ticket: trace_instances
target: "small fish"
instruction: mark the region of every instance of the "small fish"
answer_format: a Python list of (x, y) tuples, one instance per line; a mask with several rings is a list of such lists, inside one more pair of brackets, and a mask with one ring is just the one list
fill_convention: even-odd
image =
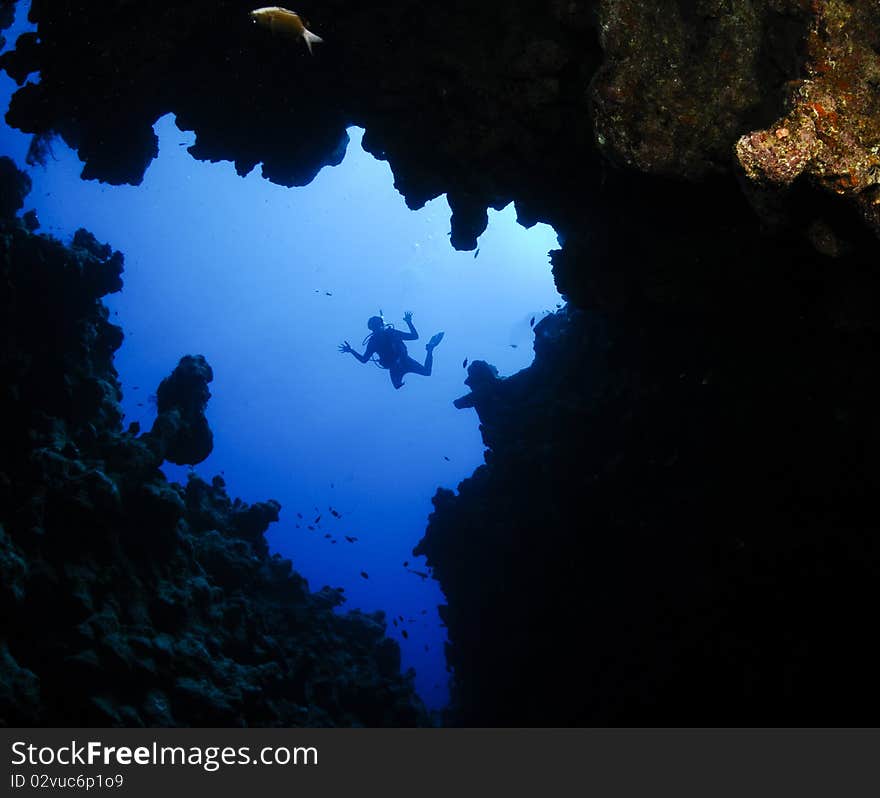
[(446, 461), (450, 461), (450, 458), (448, 456), (444, 456), (444, 460)]
[(369, 579), (369, 576), (367, 572), (363, 571), (361, 571), (360, 574), (364, 579)]
[(399, 614), (398, 618), (402, 623), (404, 620), (404, 616), (400, 615)]
[(341, 514), (334, 509), (330, 507), (330, 511), (333, 516), (338, 519), (341, 518)]
[(303, 515), (302, 514), (298, 512), (297, 515), (297, 516), (299, 519), (303, 519)]
[(410, 572), (422, 578), (422, 579), (426, 579), (429, 578), (429, 574), (424, 572), (410, 569)]
[(515, 349), (519, 347), (518, 346), (517, 344), (510, 344), (510, 347)]
[(132, 386), (132, 389), (135, 390), (139, 390), (139, 386)]
[(324, 536), (325, 539), (329, 539), (333, 537), (332, 536), (330, 533), (326, 533)]
[(463, 368), (467, 368), (468, 363), (468, 359), (467, 357), (463, 360), (462, 367)]
[(425, 644), (424, 646), (424, 650), (427, 652), (429, 649), (429, 645)]
[(328, 296), (333, 296), (332, 292), (325, 292), (325, 295)]
[(299, 15), (294, 12), (284, 8), (273, 6), (258, 8), (249, 13), (254, 23), (267, 28), (273, 33), (280, 33), (291, 36), (296, 39), (303, 38), (311, 54), (313, 43), (321, 43), (323, 39), (307, 29)]
[(405, 561), (403, 564), (403, 567), (408, 567), (409, 563), (409, 561)]
[(474, 258), (475, 260), (478, 256), (480, 252), (480, 250), (481, 249), (477, 248), (474, 255)]
[(308, 525), (307, 528), (311, 531), (315, 531), (315, 527), (311, 525)]
[(139, 403), (141, 402), (137, 403), (138, 408), (139, 407), (143, 407), (144, 406), (143, 403)]
[(297, 524), (295, 525), (297, 529), (300, 529), (301, 527), (301, 525), (299, 524)]
[(313, 522), (313, 523), (317, 525), (319, 524), (322, 517), (322, 515), (318, 515)]
[(405, 630), (401, 630), (401, 633), (404, 639), (408, 639), (409, 636), (407, 631)]
[(533, 327), (534, 327), (535, 321), (535, 317), (533, 316), (530, 321), (530, 326)]
[(420, 611), (422, 615), (426, 615), (427, 614), (427, 610), (424, 609)]
[(343, 587), (337, 587), (333, 589), (337, 590), (336, 591), (341, 593), (345, 592), (345, 588)]
[(337, 544), (338, 541), (334, 539), (332, 541), (331, 539), (331, 544)]
[(395, 628), (398, 627), (398, 622), (396, 618), (392, 620), (392, 622)]
[(351, 536), (345, 536), (345, 538), (349, 543), (353, 543), (357, 541), (358, 539), (357, 537)]

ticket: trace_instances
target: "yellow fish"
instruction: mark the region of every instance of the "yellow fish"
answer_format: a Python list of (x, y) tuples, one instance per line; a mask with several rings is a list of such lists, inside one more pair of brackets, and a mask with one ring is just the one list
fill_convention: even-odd
[(274, 6), (258, 8), (249, 13), (254, 23), (268, 28), (274, 33), (281, 33), (303, 39), (312, 54), (312, 44), (323, 42), (322, 38), (307, 29), (297, 13), (281, 7)]

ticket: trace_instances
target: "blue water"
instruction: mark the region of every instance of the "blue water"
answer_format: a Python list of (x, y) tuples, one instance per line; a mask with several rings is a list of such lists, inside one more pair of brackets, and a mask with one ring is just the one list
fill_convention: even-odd
[[(269, 531), (270, 547), (291, 559), (315, 590), (326, 584), (345, 587), (348, 608), (385, 609), (391, 635), (401, 642), (404, 666), (416, 668), (418, 690), (430, 708), (441, 707), (449, 697), (442, 648), (445, 636), (435, 607), (444, 600), (436, 584), (408, 571), (426, 569), (410, 552), (423, 533), (437, 486), (453, 488), (484, 460), (475, 412), (454, 410), (451, 400), (465, 393), (463, 359), (487, 359), (508, 375), (530, 364), (532, 356), (531, 318), (554, 309), (560, 300), (553, 283), (546, 252), (557, 245), (553, 230), (541, 224), (528, 231), (516, 224), (513, 206), (490, 214), (489, 228), (479, 241), (479, 254), (454, 252), (448, 241), (450, 210), (444, 196), (413, 213), (394, 189), (391, 169), (362, 150), (360, 129), (352, 128), (349, 149), (341, 166), (324, 169), (308, 187), (292, 189), (272, 185), (255, 172), (242, 180), (228, 163), (195, 162), (185, 148), (195, 140), (168, 116), (155, 124), (161, 151), (140, 187), (112, 187), (80, 180), (81, 162), (58, 140), (46, 168), (27, 169), (35, 185), (24, 209), (36, 208), (44, 232), (67, 241), (81, 225), (126, 254), (125, 290), (106, 301), (127, 337), (115, 360), (123, 384), (125, 417), (148, 430), (155, 414), (148, 397), (184, 353), (204, 354), (215, 371), (208, 417), (216, 439), (214, 453), (194, 470), (206, 478), (223, 473), (230, 493), (250, 502), (274, 498), (282, 503), (281, 521)], [(380, 311), (403, 330), (403, 312), (412, 311), (421, 340), (409, 345), (415, 359), (424, 359), (424, 342), (439, 329), (447, 334), (435, 353), (434, 373), (430, 378), (408, 375), (401, 391), (393, 390), (387, 372), (336, 351), (345, 338), (361, 351), (368, 317)], [(0, 126), (0, 154), (9, 154), (23, 168), (29, 137)], [(15, 85), (4, 73), (0, 78), (0, 107), (6, 108)], [(16, 27), (5, 33), (9, 42), (27, 28), (21, 3)], [(166, 467), (168, 477), (185, 482), (187, 468)], [(405, 619), (397, 629), (390, 622), (398, 615)]]

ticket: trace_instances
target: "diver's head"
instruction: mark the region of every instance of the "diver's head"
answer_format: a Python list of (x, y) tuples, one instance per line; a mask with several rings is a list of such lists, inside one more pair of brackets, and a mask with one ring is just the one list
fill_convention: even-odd
[(377, 332), (382, 330), (385, 326), (383, 318), (379, 316), (373, 316), (368, 320), (367, 325), (369, 329), (373, 332)]

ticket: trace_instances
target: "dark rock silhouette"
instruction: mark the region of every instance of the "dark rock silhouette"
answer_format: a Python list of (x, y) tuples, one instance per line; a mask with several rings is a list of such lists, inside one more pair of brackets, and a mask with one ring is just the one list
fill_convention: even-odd
[[(134, 726), (151, 725), (390, 726), (424, 724), (427, 718), (413, 688), (412, 674), (400, 675), (400, 649), (385, 634), (384, 614), (334, 613), (344, 599), (329, 587), (313, 594), (289, 561), (269, 554), (263, 532), (279, 517), (280, 506), (274, 500), (250, 505), (230, 499), (219, 476), (210, 485), (193, 475), (186, 486), (168, 482), (159, 469), (164, 458), (197, 463), (211, 451), (211, 434), (203, 417), (212, 370), (201, 356), (186, 356), (157, 390), (158, 418), (150, 432), (139, 436), (136, 425), (122, 431), (119, 387), (112, 357), (123, 338), (121, 329), (110, 323), (100, 297), (121, 288), (122, 256), (80, 229), (69, 248), (49, 237), (33, 235), (13, 214), (22, 205), (18, 200), (0, 208), (0, 321), (2, 325), (0, 414), (0, 726)], [(0, 196), (19, 196), (23, 178), (0, 162)]]
[(31, 189), (31, 179), (24, 173), (19, 171), (10, 157), (2, 156), (0, 160), (0, 187), (3, 191), (0, 195), (0, 218), (12, 218), (23, 207), (25, 198)]
[[(880, 477), (871, 464), (880, 433), (873, 419), (880, 388), (872, 354), (880, 341), (877, 328), (831, 327), (820, 322), (827, 310), (821, 289), (795, 306), (752, 307), (732, 346), (726, 329), (735, 319), (704, 316), (642, 316), (621, 328), (593, 312), (565, 309), (535, 324), (535, 364), (504, 380), (483, 366), (461, 406), (477, 408), (487, 460), (458, 491), (439, 490), (427, 533), (414, 552), (425, 556), (449, 601), (441, 613), (450, 631), (446, 657), (454, 671), (451, 722), (469, 725), (681, 725), (810, 723), (813, 718), (865, 724), (880, 706), (880, 690), (871, 675), (880, 664), (868, 617), (877, 600), (879, 563), (872, 509), (880, 487)], [(781, 288), (768, 281), (765, 287), (776, 297)]]
[(213, 379), (213, 371), (202, 356), (185, 356), (169, 377), (162, 380), (156, 393), (158, 414), (152, 429), (147, 437), (150, 442), (155, 442), (161, 460), (168, 460), (177, 464), (197, 464), (206, 459), (213, 449), (213, 436), (204, 413), (210, 394), (207, 386)]
[[(0, 31), (4, 30), (13, 24), (15, 16), (15, 9), (17, 0), (0, 0)], [(0, 35), (0, 48), (5, 48), (6, 44), (6, 38)]]

